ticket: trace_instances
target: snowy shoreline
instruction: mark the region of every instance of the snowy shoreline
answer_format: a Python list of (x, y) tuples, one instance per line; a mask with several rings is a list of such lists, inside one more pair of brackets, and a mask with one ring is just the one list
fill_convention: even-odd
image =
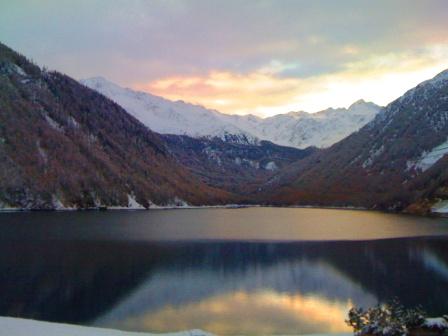
[[(113, 329), (100, 328), (58, 323), (39, 321), (35, 320), (0, 316), (0, 336), (72, 336), (216, 336), (214, 334), (197, 329), (168, 333), (129, 332)], [(332, 333), (328, 334), (321, 334), (301, 335), (304, 336), (352, 336), (352, 333)]]
[(191, 330), (169, 333), (155, 333), (133, 332), (129, 332), (111, 329), (100, 328), (48, 322), (27, 319), (8, 317), (0, 317), (0, 336), (68, 336), (163, 336), (213, 336), (213, 334), (199, 330)]
[(358, 211), (371, 211), (414, 216), (422, 217), (448, 217), (448, 201), (444, 201), (434, 205), (429, 213), (421, 214), (392, 211), (384, 209), (370, 209), (365, 207), (345, 206), (325, 206), (303, 205), (290, 205), (246, 204), (203, 205), (199, 205), (197, 206), (185, 204), (179, 205), (158, 205), (152, 204), (148, 209), (141, 206), (130, 207), (120, 206), (102, 206), (87, 208), (64, 207), (46, 208), (42, 209), (36, 208), (25, 208), (3, 207), (0, 206), (0, 213), (33, 212), (71, 212), (78, 211), (82, 212), (95, 211), (141, 211), (164, 210), (181, 210), (204, 209), (230, 209), (253, 208), (274, 208), (297, 209), (322, 209), (335, 210)]
[(14, 208), (10, 207), (0, 208), (0, 213), (5, 212), (54, 212), (89, 211), (140, 211), (163, 210), (182, 209), (186, 210), (191, 209), (234, 209), (243, 208), (264, 207), (260, 205), (229, 204), (226, 205), (204, 205), (198, 206), (186, 205), (178, 206), (173, 205), (161, 206), (156, 206), (154, 205), (148, 208), (136, 207), (113, 206), (107, 207), (77, 208), (54, 208), (44, 209), (22, 208)]
[(163, 210), (179, 210), (202, 209), (230, 209), (253, 208), (274, 208), (297, 209), (318, 209), (341, 210), (368, 211), (379, 211), (362, 207), (356, 207), (348, 206), (346, 207), (330, 206), (294, 205), (271, 205), (249, 204), (226, 204), (224, 205), (200, 205), (196, 206), (192, 205), (182, 205), (178, 206), (174, 205), (169, 205), (163, 206), (153, 205), (149, 208), (139, 207), (109, 206), (105, 206), (86, 208), (67, 208), (63, 207), (55, 208), (42, 209), (24, 208), (0, 207), (0, 213), (11, 212), (56, 212), (87, 211), (140, 211)]

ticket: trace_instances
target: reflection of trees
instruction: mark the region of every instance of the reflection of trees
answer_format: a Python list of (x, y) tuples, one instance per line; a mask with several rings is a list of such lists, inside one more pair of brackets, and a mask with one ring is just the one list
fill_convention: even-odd
[[(106, 243), (90, 242), (3, 242), (0, 246), (0, 315), (10, 315), (65, 322), (86, 322), (106, 314), (127, 302), (127, 309), (150, 308), (152, 304), (192, 302), (215, 293), (224, 293), (239, 289), (249, 291), (268, 289), (284, 293), (317, 293), (332, 300), (353, 299), (357, 304), (369, 303), (376, 298), (384, 300), (397, 296), (406, 306), (421, 304), (432, 314), (446, 313), (448, 298), (448, 280), (443, 271), (443, 266), (448, 264), (448, 248), (444, 239), (402, 239), (362, 242), (247, 243), (204, 242), (200, 243), (142, 243), (110, 242)], [(132, 297), (139, 297), (139, 291), (146, 302), (132, 301)], [(169, 292), (173, 287), (178, 286), (175, 294)], [(159, 296), (165, 292), (163, 301)]]

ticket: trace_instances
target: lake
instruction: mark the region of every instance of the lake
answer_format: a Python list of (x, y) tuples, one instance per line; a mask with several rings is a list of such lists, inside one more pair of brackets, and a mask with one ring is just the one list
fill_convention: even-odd
[(364, 211), (288, 208), (244, 208), (240, 209), (202, 209), (131, 211), (28, 212), (0, 214), (0, 315), (123, 329), (133, 331), (149, 331), (162, 332), (198, 328), (223, 335), (248, 334), (301, 334), (350, 331), (344, 323), (348, 309), (353, 305), (368, 307), (395, 298), (408, 307), (420, 305), (432, 316), (448, 313), (448, 219), (415, 217)]

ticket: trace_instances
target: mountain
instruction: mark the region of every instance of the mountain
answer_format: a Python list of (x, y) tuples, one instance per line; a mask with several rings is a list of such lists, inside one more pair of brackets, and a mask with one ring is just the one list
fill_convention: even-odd
[(41, 69), (4, 45), (0, 44), (0, 207), (15, 207), (35, 209), (73, 208), (85, 208), (106, 206), (143, 207), (171, 204), (213, 204), (228, 203), (232, 194), (208, 186), (192, 174), (173, 157), (162, 138), (150, 130), (118, 105), (95, 91), (62, 74)]
[(257, 190), (258, 186), (292, 163), (305, 158), (319, 150), (313, 147), (302, 150), (290, 147), (280, 146), (267, 141), (261, 141), (256, 145), (241, 143), (228, 142), (217, 137), (211, 138), (204, 137), (200, 138), (178, 135), (161, 135), (170, 151), (179, 162), (190, 170), (192, 174), (196, 176), (208, 185), (236, 194), (245, 195), (242, 199), (246, 204), (251, 202), (251, 194)]
[(147, 93), (134, 91), (130, 89), (123, 88), (101, 77), (97, 77), (79, 81), (84, 85), (99, 92), (124, 108), (128, 113), (132, 115), (152, 130), (159, 133), (168, 134), (187, 135), (193, 137), (216, 137), (233, 142), (240, 143), (256, 143), (258, 139), (249, 133), (230, 123), (225, 121), (225, 115), (213, 110), (207, 109), (201, 106), (191, 104), (180, 101), (175, 102), (156, 96)]
[(360, 100), (348, 108), (328, 109), (317, 113), (293, 112), (282, 114), (267, 118), (262, 118), (252, 115), (241, 116), (224, 114), (217, 111), (179, 101), (175, 102), (146, 93), (123, 88), (101, 77), (96, 77), (80, 81), (85, 85), (100, 92), (120, 105), (135, 117), (154, 131), (164, 134), (188, 135), (194, 137), (217, 137), (231, 142), (255, 144), (260, 140), (267, 140), (280, 145), (301, 148), (312, 146), (321, 148), (329, 146), (349, 135), (371, 121), (381, 108), (377, 105)]
[(342, 108), (335, 109), (331, 108), (316, 113), (298, 112), (292, 112), (262, 119), (254, 116), (227, 116), (235, 124), (239, 125), (243, 129), (258, 138), (268, 140), (277, 144), (299, 148), (305, 148), (311, 146), (322, 148), (326, 148), (339, 141), (356, 131), (372, 120), (379, 111), (380, 107), (372, 103), (359, 100), (350, 106), (348, 109)]
[(369, 123), (361, 129), (327, 149), (318, 152), (301, 161), (290, 166), (263, 186), (264, 197), (277, 204), (305, 204), (347, 206), (362, 206), (371, 208), (392, 209), (411, 211), (427, 211), (435, 200), (448, 198), (448, 148), (448, 69), (435, 77), (418, 85), (387, 106)]
[[(36, 209), (117, 207), (139, 208), (157, 205), (218, 204), (242, 202), (278, 205), (296, 204), (330, 206), (354, 206), (422, 213), (431, 211), (448, 212), (448, 103), (448, 70), (417, 86), (384, 108), (362, 128), (328, 148), (318, 149), (311, 147), (304, 150), (282, 146), (259, 139), (259, 120), (271, 122), (276, 117), (263, 119), (252, 116), (229, 116), (186, 104), (197, 112), (185, 114), (209, 122), (216, 121), (214, 135), (162, 135), (154, 132), (112, 100), (63, 74), (42, 69), (0, 43), (0, 208), (10, 207)], [(275, 128), (281, 128), (282, 120), (295, 120), (322, 119), (326, 124), (333, 116), (352, 114), (359, 117), (357, 124), (377, 107), (359, 100), (347, 110), (331, 110), (299, 118), (302, 112), (278, 116)], [(242, 133), (238, 133), (231, 122), (222, 134), (221, 118), (239, 125)], [(174, 121), (184, 110), (180, 108), (172, 113)], [(148, 94), (132, 93), (146, 101)], [(165, 113), (160, 112), (160, 118), (164, 119)], [(160, 100), (170, 106), (172, 102)]]

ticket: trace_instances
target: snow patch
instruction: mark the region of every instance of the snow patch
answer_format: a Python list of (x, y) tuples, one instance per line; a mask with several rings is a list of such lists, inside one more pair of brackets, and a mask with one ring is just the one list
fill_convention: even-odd
[(144, 206), (137, 202), (135, 197), (133, 194), (129, 194), (127, 195), (128, 201), (127, 206), (97, 206), (100, 207), (104, 207), (108, 209), (109, 210), (146, 210), (146, 208)]
[(12, 207), (11, 205), (0, 200), (0, 212), (9, 212), (20, 211), (23, 209)]
[(207, 155), (208, 159), (215, 161), (218, 165), (219, 166), (223, 165), (222, 164), (221, 158), (219, 153), (215, 150), (210, 147), (208, 147), (204, 149), (203, 152)]
[(55, 195), (52, 195), (52, 202), (54, 209), (58, 210), (61, 209), (65, 209), (65, 207), (61, 200)]
[(172, 333), (158, 334), (135, 332), (128, 332), (117, 330), (99, 328), (47, 322), (38, 321), (18, 318), (6, 317), (0, 317), (0, 332), (2, 335), (15, 336), (26, 336), (30, 335), (37, 336), (115, 336), (212, 336), (213, 334), (205, 332), (201, 330), (192, 330)]
[(75, 207), (69, 207), (65, 206), (61, 199), (56, 195), (52, 195), (52, 201), (53, 209), (59, 211), (72, 211), (79, 210)]
[(448, 154), (448, 140), (435, 147), (427, 153), (427, 151), (423, 152), (420, 158), (414, 161), (407, 161), (407, 171), (413, 168), (418, 170), (425, 171), (431, 167), (446, 154)]
[(243, 158), (243, 160), (242, 161), (247, 164), (251, 167), (255, 169), (259, 169), (260, 167), (260, 163), (252, 160)]
[(145, 209), (145, 207), (136, 201), (135, 196), (131, 195), (128, 194), (128, 208), (131, 209)]
[(41, 147), (39, 139), (36, 143), (37, 148), (39, 155), (42, 159), (45, 165), (49, 164), (48, 163), (48, 156), (46, 151)]
[(384, 145), (381, 146), (381, 147), (375, 150), (373, 148), (369, 153), (369, 157), (363, 162), (362, 167), (365, 169), (371, 166), (377, 157), (379, 157), (384, 151)]
[(427, 318), (423, 324), (423, 326), (431, 329), (446, 330), (448, 329), (448, 322), (446, 318), (444, 317), (440, 317), (436, 318)]
[(267, 163), (265, 167), (266, 170), (274, 171), (278, 169), (278, 167), (274, 161), (271, 161)]
[(22, 76), (27, 76), (27, 73), (19, 66), (17, 64), (13, 64), (14, 71), (19, 75)]
[(175, 197), (173, 201), (173, 205), (177, 207), (189, 207), (190, 205), (184, 200), (178, 197)]
[(80, 127), (78, 121), (77, 123), (76, 119), (71, 116), (69, 116), (67, 120), (68, 124), (73, 128), (77, 128), (76, 129)]
[(448, 214), (448, 200), (439, 200), (438, 202), (434, 204), (431, 208), (431, 212), (435, 213), (444, 214)]
[(56, 121), (49, 116), (48, 114), (44, 114), (45, 119), (50, 126), (54, 129), (60, 132), (64, 131), (63, 130), (63, 127)]

